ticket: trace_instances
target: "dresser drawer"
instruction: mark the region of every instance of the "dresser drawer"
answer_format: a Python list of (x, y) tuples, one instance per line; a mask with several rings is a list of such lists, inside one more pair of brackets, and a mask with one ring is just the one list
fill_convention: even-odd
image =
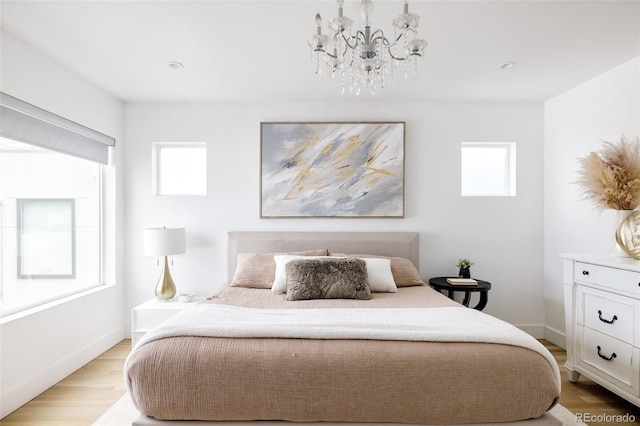
[(579, 283), (587, 283), (594, 284), (640, 296), (640, 272), (631, 271), (581, 262), (575, 262), (574, 271), (575, 277), (575, 281)]
[(580, 285), (577, 289), (578, 312), (577, 319), (578, 323), (607, 335), (614, 337), (627, 343), (640, 345), (640, 342), (634, 342), (635, 330), (638, 323), (638, 306), (640, 302), (634, 299), (605, 292)]
[(634, 378), (634, 364), (633, 360), (634, 352), (632, 345), (585, 327), (579, 327), (582, 335), (582, 342), (580, 352), (580, 361), (598, 370), (600, 375), (607, 376), (616, 380), (631, 388), (639, 386)]

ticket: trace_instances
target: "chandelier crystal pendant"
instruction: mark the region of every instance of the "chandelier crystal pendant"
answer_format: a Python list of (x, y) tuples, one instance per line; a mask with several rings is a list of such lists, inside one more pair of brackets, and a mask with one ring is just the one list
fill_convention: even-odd
[(404, 2), (403, 13), (395, 17), (392, 22), (394, 36), (390, 39), (386, 37), (381, 29), (371, 31), (370, 20), (373, 10), (373, 0), (361, 0), (360, 10), (364, 23), (364, 29), (352, 33), (353, 20), (343, 15), (344, 0), (338, 0), (338, 16), (331, 19), (328, 24), (329, 35), (322, 34), (322, 19), (319, 13), (315, 17), (316, 33), (308, 39), (316, 74), (321, 74), (324, 68), (332, 78), (341, 78), (341, 94), (348, 92), (358, 95), (362, 88), (370, 90), (374, 96), (378, 89), (384, 88), (386, 79), (394, 81), (395, 69), (403, 62), (405, 79), (412, 72), (417, 73), (418, 59), (423, 57), (427, 41), (416, 38), (420, 17), (408, 11), (408, 0)]

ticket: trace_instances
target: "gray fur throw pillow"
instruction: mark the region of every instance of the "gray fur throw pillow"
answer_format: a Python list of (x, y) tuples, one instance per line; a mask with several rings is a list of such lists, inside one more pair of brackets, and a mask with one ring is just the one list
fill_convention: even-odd
[(287, 287), (287, 294), (286, 299), (290, 301), (316, 299), (351, 299), (366, 300), (371, 299), (365, 260), (354, 258), (347, 258), (343, 259), (298, 259), (289, 261), (286, 265)]

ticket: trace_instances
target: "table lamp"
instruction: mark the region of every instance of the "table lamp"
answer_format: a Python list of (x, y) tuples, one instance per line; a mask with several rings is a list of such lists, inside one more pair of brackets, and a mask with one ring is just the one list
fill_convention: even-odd
[(164, 228), (150, 228), (144, 229), (144, 254), (147, 256), (155, 256), (157, 257), (164, 256), (164, 264), (161, 275), (156, 286), (155, 291), (156, 296), (159, 301), (170, 301), (176, 296), (176, 287), (170, 273), (167, 256), (185, 253), (185, 228)]

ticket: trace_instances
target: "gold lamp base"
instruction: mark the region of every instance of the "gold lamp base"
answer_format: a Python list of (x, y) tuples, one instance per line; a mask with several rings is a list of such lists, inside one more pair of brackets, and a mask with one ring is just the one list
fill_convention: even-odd
[(164, 265), (163, 270), (155, 289), (155, 295), (159, 301), (169, 301), (174, 299), (176, 294), (176, 287), (170, 273), (167, 256), (164, 256)]

